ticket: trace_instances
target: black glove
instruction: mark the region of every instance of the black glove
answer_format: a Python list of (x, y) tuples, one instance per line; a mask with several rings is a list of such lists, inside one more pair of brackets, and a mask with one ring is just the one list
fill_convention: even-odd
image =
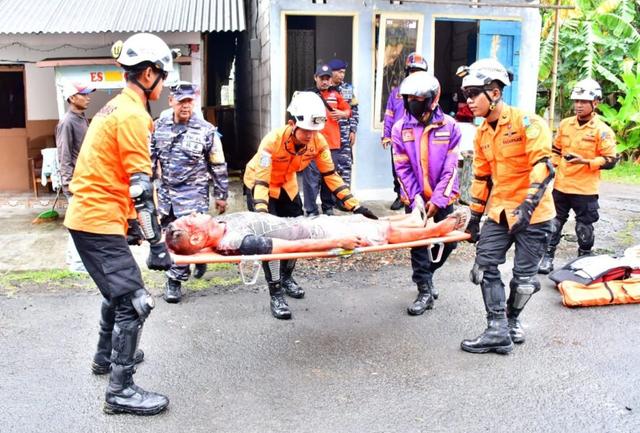
[(127, 219), (128, 227), (126, 237), (128, 245), (140, 245), (145, 239), (137, 219)]
[(529, 200), (524, 200), (512, 213), (516, 218), (515, 222), (510, 229), (509, 234), (516, 234), (526, 229), (529, 225), (532, 214), (535, 209), (535, 205)]
[(468, 233), (472, 236), (467, 241), (471, 243), (475, 243), (478, 241), (480, 232), (480, 223), (482, 214), (477, 212), (472, 211), (471, 216), (469, 222), (467, 226), (466, 233)]
[(354, 214), (360, 214), (366, 217), (367, 218), (377, 220), (378, 218), (375, 214), (365, 207), (363, 206), (357, 206), (353, 211)]
[(165, 242), (159, 242), (154, 244), (150, 244), (150, 252), (146, 262), (149, 269), (154, 270), (169, 270), (173, 264), (173, 261), (167, 249)]

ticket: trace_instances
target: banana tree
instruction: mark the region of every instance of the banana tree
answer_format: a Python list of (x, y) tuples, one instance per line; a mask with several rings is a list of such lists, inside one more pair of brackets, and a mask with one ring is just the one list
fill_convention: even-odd
[[(621, 65), (625, 59), (640, 59), (640, 33), (637, 28), (640, 15), (638, 0), (562, 0), (561, 4), (576, 6), (571, 10), (559, 10), (559, 60), (558, 69), (559, 85), (557, 102), (562, 116), (569, 115), (571, 111), (571, 102), (568, 97), (572, 87), (577, 80), (588, 77), (592, 77), (601, 83), (605, 94), (610, 94), (622, 88), (623, 84), (619, 77)], [(539, 79), (541, 89), (549, 89), (551, 84), (550, 76), (553, 60), (553, 42), (554, 12), (548, 11), (543, 14), (543, 24), (540, 57)], [(541, 99), (538, 106), (542, 111), (549, 101)], [(546, 0), (542, 3), (556, 3), (551, 0)]]
[(624, 159), (639, 159), (640, 153), (640, 64), (628, 61), (623, 64), (623, 72), (621, 76), (621, 91), (614, 106), (606, 104), (600, 104), (599, 108), (602, 114), (603, 119), (609, 124), (616, 134), (617, 143), (617, 151), (622, 155)]

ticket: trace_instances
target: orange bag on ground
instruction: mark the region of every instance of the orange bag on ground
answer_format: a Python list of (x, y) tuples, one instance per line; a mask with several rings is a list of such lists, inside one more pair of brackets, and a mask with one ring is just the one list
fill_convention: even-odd
[(636, 303), (640, 303), (640, 276), (634, 276), (634, 277), (622, 280), (613, 280), (587, 285), (568, 280), (558, 284), (558, 288), (562, 295), (562, 301), (565, 306), (570, 307), (593, 306)]

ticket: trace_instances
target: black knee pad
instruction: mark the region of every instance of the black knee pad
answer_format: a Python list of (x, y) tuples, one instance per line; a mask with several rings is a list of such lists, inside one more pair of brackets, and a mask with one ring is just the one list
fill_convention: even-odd
[(540, 290), (541, 286), (536, 274), (532, 276), (515, 276), (511, 279), (509, 284), (511, 292), (509, 297), (513, 308), (519, 310), (523, 309), (533, 294)]
[(576, 226), (576, 234), (578, 239), (578, 243), (581, 249), (586, 250), (590, 250), (594, 243), (594, 229), (593, 224), (585, 224), (577, 221)]
[(148, 317), (155, 305), (154, 299), (146, 289), (142, 288), (137, 290), (130, 295), (130, 300), (142, 323)]

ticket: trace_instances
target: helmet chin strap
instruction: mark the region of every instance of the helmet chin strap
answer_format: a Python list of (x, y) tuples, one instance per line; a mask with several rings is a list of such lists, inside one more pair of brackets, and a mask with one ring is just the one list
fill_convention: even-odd
[(492, 99), (487, 90), (488, 89), (483, 89), (483, 92), (487, 98), (490, 102), (488, 109), (488, 110), (483, 117), (488, 117), (492, 111), (496, 108), (497, 104), (501, 101), (502, 97), (503, 96), (501, 96), (495, 100)]
[(138, 78), (133, 78), (132, 82), (137, 86), (144, 92), (146, 100), (146, 108), (148, 113), (151, 114), (149, 99), (150, 96), (158, 84), (161, 79), (161, 75), (159, 73), (151, 86), (149, 87), (151, 88), (146, 88), (136, 79)]

